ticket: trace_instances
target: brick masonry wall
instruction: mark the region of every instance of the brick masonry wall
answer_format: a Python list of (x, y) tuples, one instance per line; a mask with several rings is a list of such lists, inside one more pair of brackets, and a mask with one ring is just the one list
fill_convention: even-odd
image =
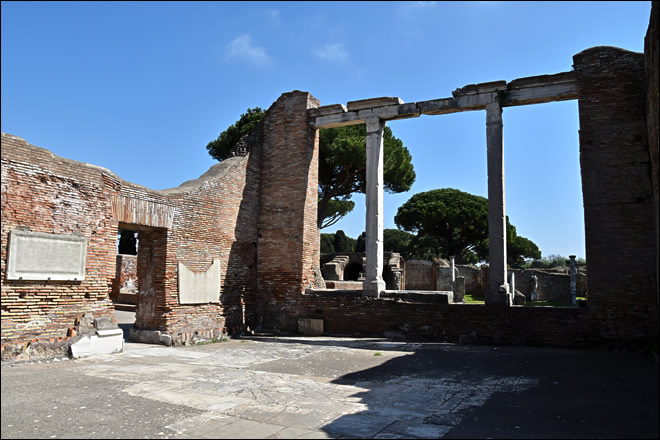
[[(245, 157), (236, 157), (214, 166), (202, 177), (170, 190), (156, 191), (123, 180), (103, 168), (59, 157), (42, 148), (31, 145), (21, 138), (2, 133), (2, 333), (3, 355), (5, 347), (47, 342), (57, 346), (71, 334), (83, 313), (97, 317), (114, 315), (109, 297), (116, 274), (116, 238), (119, 226), (139, 230), (140, 243), (137, 262), (139, 301), (135, 328), (166, 331), (178, 342), (189, 339), (196, 332), (227, 332), (254, 323), (256, 304), (256, 261), (257, 217), (259, 202), (259, 147)], [(66, 234), (76, 233), (88, 238), (86, 280), (78, 282), (42, 282), (5, 280), (8, 231), (25, 227), (31, 231)], [(178, 302), (177, 265), (180, 261), (195, 272), (207, 269), (215, 257), (221, 261), (221, 303), (216, 304), (180, 306)], [(20, 351), (13, 348), (5, 352), (15, 357)]]
[(263, 120), (263, 134), (259, 221), (258, 258), (258, 313), (264, 327), (287, 327), (294, 324), (285, 320), (296, 307), (296, 299), (303, 294), (305, 288), (314, 286), (315, 272), (319, 273), (319, 234), (317, 226), (318, 172), (318, 132), (309, 126), (307, 109), (318, 106), (318, 101), (306, 92), (294, 91), (283, 95), (270, 107)]
[(595, 47), (576, 54), (573, 58), (577, 81), (580, 128), (580, 153), (585, 221), (586, 257), (588, 264), (589, 307), (599, 323), (602, 337), (615, 339), (629, 339), (657, 334), (657, 285), (655, 217), (646, 121), (646, 89), (644, 79), (644, 55), (610, 47)]
[(430, 261), (420, 260), (409, 260), (404, 262), (404, 270), (405, 284), (404, 288), (407, 290), (425, 290), (432, 291), (436, 289), (436, 277), (434, 263)]
[[(562, 305), (569, 305), (571, 301), (570, 288), (570, 275), (558, 273), (551, 273), (538, 270), (512, 270), (515, 275), (515, 282), (516, 290), (524, 294), (527, 300), (531, 300), (531, 276), (537, 275), (537, 301), (549, 301), (558, 303)], [(576, 286), (576, 296), (585, 296), (577, 292), (577, 283)]]
[[(323, 319), (325, 333), (333, 335), (382, 336), (386, 330), (400, 333), (408, 339), (487, 344), (577, 347), (598, 344), (600, 340), (586, 309), (573, 308), (569, 309), (546, 307), (531, 308), (522, 306), (503, 307), (474, 304), (438, 304), (403, 302), (399, 300), (362, 297), (357, 294), (308, 293), (300, 298), (298, 317)], [(286, 330), (297, 331), (297, 327), (293, 326)]]
[(659, 144), (659, 126), (660, 122), (659, 103), (660, 74), (658, 70), (660, 63), (659, 47), (660, 7), (660, 2), (653, 0), (649, 26), (645, 39), (645, 77), (647, 85), (647, 96), (646, 100), (647, 110), (647, 130), (650, 162), (651, 166), (655, 208), (656, 234), (656, 265), (657, 269), (656, 276), (656, 292), (659, 296), (657, 281), (660, 277), (660, 226), (659, 219), (660, 215), (659, 196), (659, 169), (660, 165)]
[(115, 271), (116, 275), (112, 282), (112, 288), (110, 296), (113, 301), (119, 301), (121, 293), (137, 294), (137, 255), (132, 255), (118, 254), (116, 257), (116, 267)]
[[(57, 157), (45, 149), (32, 146), (20, 138), (2, 133), (2, 200), (1, 275), (2, 341), (3, 357), (8, 343), (17, 342), (27, 349), (29, 345), (50, 344), (56, 348), (73, 333), (80, 318), (86, 313), (98, 317), (114, 315), (108, 295), (115, 273), (116, 239), (117, 229), (110, 220), (110, 211), (104, 192), (107, 188), (101, 178), (103, 172), (100, 168)], [(88, 241), (85, 281), (22, 281), (6, 279), (8, 236), (10, 231), (18, 228), (38, 232), (70, 235), (77, 234), (86, 237)]]
[(485, 284), (482, 283), (481, 278), (481, 269), (479, 268), (466, 265), (456, 265), (460, 276), (465, 277), (465, 287), (466, 293), (474, 296), (483, 298), (485, 294)]

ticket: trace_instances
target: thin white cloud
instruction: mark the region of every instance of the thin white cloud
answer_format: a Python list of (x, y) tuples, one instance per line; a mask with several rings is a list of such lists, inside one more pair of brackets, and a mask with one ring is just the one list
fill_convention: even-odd
[(336, 43), (332, 44), (328, 43), (322, 47), (314, 50), (314, 54), (318, 57), (325, 60), (339, 62), (344, 62), (348, 60), (348, 53), (345, 48), (343, 43)]
[(270, 58), (267, 54), (264, 48), (253, 45), (250, 35), (246, 34), (237, 37), (226, 46), (227, 52), (226, 59), (243, 59), (257, 65), (266, 65), (270, 63)]
[(268, 16), (272, 24), (276, 26), (279, 26), (281, 22), (280, 13), (280, 11), (276, 9), (269, 9), (268, 12)]

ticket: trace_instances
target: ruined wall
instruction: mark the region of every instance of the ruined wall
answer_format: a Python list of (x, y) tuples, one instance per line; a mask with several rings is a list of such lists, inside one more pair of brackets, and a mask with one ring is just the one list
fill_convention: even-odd
[[(21, 138), (2, 133), (2, 172), (1, 192), (2, 196), (1, 279), (2, 339), (3, 349), (8, 341), (37, 344), (62, 341), (72, 334), (80, 317), (85, 313), (100, 317), (113, 315), (113, 307), (107, 296), (115, 273), (116, 239), (117, 229), (110, 219), (110, 210), (105, 193), (108, 187), (102, 176), (104, 172), (101, 168), (57, 157), (45, 149), (32, 146)], [(52, 234), (77, 235), (88, 238), (85, 281), (30, 281), (6, 279), (8, 241), (9, 231), (19, 229)]]
[(112, 282), (112, 289), (110, 295), (111, 299), (116, 302), (122, 302), (121, 294), (137, 294), (138, 290), (137, 282), (137, 256), (135, 255), (118, 254), (116, 257), (116, 267), (115, 271), (116, 275)]
[(405, 284), (404, 288), (407, 290), (426, 290), (431, 291), (436, 290), (436, 272), (434, 262), (423, 260), (409, 260), (404, 262), (404, 272)]
[[(348, 293), (309, 293), (300, 298), (300, 317), (323, 319), (325, 333), (330, 335), (381, 336), (387, 331), (394, 331), (411, 340), (425, 340), (487, 344), (577, 347), (599, 344), (598, 334), (594, 331), (586, 309), (570, 308), (534, 308), (518, 306), (510, 307), (492, 307), (476, 304), (441, 304), (404, 302), (400, 300), (370, 298)], [(297, 331), (296, 327), (290, 327), (290, 331)]]
[(318, 131), (310, 127), (307, 112), (309, 108), (318, 107), (319, 102), (308, 93), (295, 91), (283, 95), (271, 106), (263, 120), (263, 137), (259, 219), (258, 260), (258, 315), (263, 318), (263, 325), (269, 327), (283, 327), (288, 325), (284, 320), (291, 315), (285, 311), (295, 309), (297, 297), (303, 294), (305, 288), (317, 286), (315, 276), (321, 277), (319, 267), (319, 232), (317, 226), (318, 170)]
[[(116, 274), (116, 238), (119, 225), (140, 230), (140, 244), (137, 260), (139, 302), (135, 328), (168, 331), (176, 342), (187, 339), (196, 332), (220, 332), (245, 325), (243, 314), (254, 321), (256, 274), (256, 254), (259, 177), (258, 151), (245, 157), (234, 157), (214, 166), (201, 178), (170, 190), (156, 191), (125, 181), (103, 168), (58, 157), (15, 136), (2, 133), (2, 345), (16, 345), (32, 340), (65, 339), (84, 312), (98, 317), (114, 315), (109, 297)], [(78, 282), (30, 281), (6, 280), (8, 232), (18, 228), (60, 234), (78, 234), (88, 239), (86, 279)], [(193, 271), (204, 271), (216, 257), (221, 263), (221, 304), (179, 305), (177, 283), (177, 265), (180, 261)]]
[(595, 47), (576, 54), (573, 59), (577, 82), (580, 129), (580, 155), (585, 223), (586, 258), (588, 262), (589, 306), (604, 338), (625, 339), (657, 335), (657, 285), (655, 212), (646, 121), (646, 88), (644, 80), (644, 55), (610, 47)]
[[(647, 116), (647, 131), (655, 207), (656, 249), (656, 267), (660, 268), (660, 226), (659, 219), (660, 214), (659, 197), (659, 169), (660, 165), (659, 144), (659, 126), (660, 122), (659, 105), (660, 101), (659, 97), (660, 79), (659, 69), (660, 63), (659, 45), (658, 41), (660, 37), (658, 33), (660, 25), (660, 2), (653, 0), (649, 26), (645, 39), (645, 78), (647, 86), (646, 104)], [(660, 277), (660, 269), (656, 273), (656, 293), (659, 300), (658, 281)]]
[[(515, 284), (516, 290), (524, 294), (527, 300), (531, 300), (531, 276), (537, 275), (537, 301), (548, 301), (558, 303), (562, 305), (568, 305), (571, 303), (570, 284), (570, 275), (558, 273), (551, 273), (538, 270), (512, 270), (511, 272), (515, 273)], [(576, 290), (576, 296), (584, 296), (578, 294)]]
[(465, 289), (466, 293), (478, 297), (483, 298), (485, 294), (485, 287), (486, 285), (482, 283), (481, 276), (482, 272), (480, 268), (466, 265), (455, 265), (458, 269), (459, 275), (465, 278)]

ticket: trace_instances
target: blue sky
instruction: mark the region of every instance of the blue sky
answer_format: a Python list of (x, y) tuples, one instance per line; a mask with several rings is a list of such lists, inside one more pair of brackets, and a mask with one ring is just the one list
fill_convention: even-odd
[[(204, 147), (251, 106), (269, 107), (282, 93), (293, 90), (309, 91), (325, 105), (383, 96), (397, 96), (408, 102), (450, 97), (453, 90), (468, 84), (571, 71), (573, 55), (592, 46), (607, 45), (643, 53), (643, 40), (648, 24), (652, 2), (490, 2), (1, 2), (1, 129), (64, 157), (106, 167), (124, 179), (155, 189), (171, 188), (199, 176), (215, 163)], [(544, 256), (553, 254), (585, 256), (583, 212), (579, 165), (577, 101), (571, 101), (503, 109), (507, 214), (519, 233), (538, 244)], [(393, 132), (410, 149), (418, 178), (409, 193), (385, 196), (385, 228), (394, 228), (395, 210), (417, 192), (449, 187), (483, 196), (487, 195), (485, 111), (476, 111), (390, 122)], [(356, 210), (325, 233), (341, 229), (355, 239), (365, 228), (364, 196), (355, 194)]]

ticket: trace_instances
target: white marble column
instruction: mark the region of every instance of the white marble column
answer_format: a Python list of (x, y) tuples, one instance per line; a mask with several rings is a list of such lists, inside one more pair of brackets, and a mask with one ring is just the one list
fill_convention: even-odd
[(512, 298), (507, 281), (506, 223), (504, 171), (502, 109), (499, 102), (492, 102), (487, 105), (487, 151), (489, 227), (489, 280), (485, 300), (486, 304), (512, 305)]
[(385, 122), (376, 117), (370, 117), (365, 120), (367, 129), (366, 144), (366, 277), (363, 283), (363, 295), (378, 297), (385, 289), (385, 283), (382, 277), (383, 267), (383, 211), (384, 179), (383, 175), (384, 159), (383, 133)]
[(456, 278), (455, 275), (455, 257), (453, 256), (449, 256), (450, 260), (451, 276), (451, 281), (450, 288), (451, 286), (451, 291), (454, 292)]

